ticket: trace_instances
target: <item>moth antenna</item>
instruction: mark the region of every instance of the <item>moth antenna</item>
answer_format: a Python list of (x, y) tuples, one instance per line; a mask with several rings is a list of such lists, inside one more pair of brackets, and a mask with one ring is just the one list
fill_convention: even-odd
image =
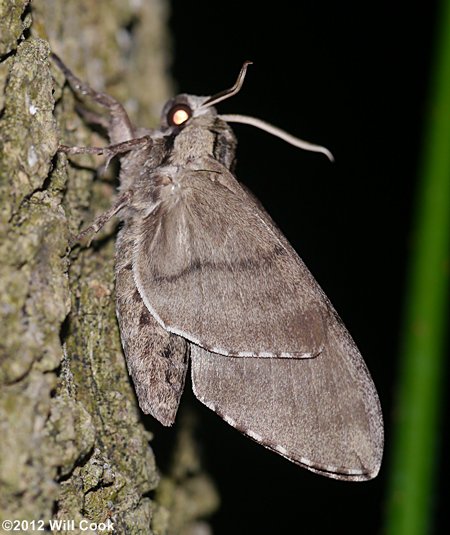
[(246, 60), (243, 64), (237, 79), (234, 85), (230, 88), (220, 92), (210, 97), (206, 102), (202, 104), (202, 107), (209, 107), (214, 105), (238, 93), (242, 87), (245, 77), (248, 65), (252, 64), (253, 62)]
[(334, 162), (334, 157), (328, 149), (320, 145), (316, 145), (296, 137), (279, 128), (272, 125), (262, 120), (249, 116), (234, 114), (225, 114), (217, 116), (226, 122), (233, 122), (251, 125), (277, 137), (296, 147), (309, 151), (322, 153), (332, 162)]

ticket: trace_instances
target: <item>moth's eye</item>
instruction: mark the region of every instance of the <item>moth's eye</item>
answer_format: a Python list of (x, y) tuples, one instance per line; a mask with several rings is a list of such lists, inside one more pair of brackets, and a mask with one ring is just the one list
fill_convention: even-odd
[(186, 105), (180, 104), (172, 107), (168, 113), (167, 119), (169, 126), (179, 126), (185, 123), (192, 115), (192, 111), (190, 107)]

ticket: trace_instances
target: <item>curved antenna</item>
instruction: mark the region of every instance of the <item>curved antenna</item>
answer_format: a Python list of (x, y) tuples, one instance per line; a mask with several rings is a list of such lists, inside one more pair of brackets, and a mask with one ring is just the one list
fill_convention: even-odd
[(333, 162), (334, 158), (331, 152), (326, 148), (300, 139), (266, 122), (256, 118), (248, 116), (232, 114), (225, 114), (217, 116), (226, 122), (232, 122), (246, 124), (254, 126), (284, 140), (284, 141), (297, 147), (309, 151), (323, 153), (329, 160)]
[(248, 65), (254, 63), (250, 61), (245, 61), (242, 66), (240, 72), (236, 81), (234, 85), (230, 88), (220, 92), (212, 96), (208, 99), (202, 104), (202, 108), (212, 106), (238, 93), (242, 87), (246, 73)]

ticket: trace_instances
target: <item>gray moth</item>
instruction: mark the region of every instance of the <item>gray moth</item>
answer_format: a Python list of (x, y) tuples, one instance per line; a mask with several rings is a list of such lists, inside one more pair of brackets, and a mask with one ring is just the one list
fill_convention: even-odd
[(69, 154), (94, 153), (120, 157), (120, 188), (116, 203), (78, 236), (77, 240), (100, 229), (115, 214), (123, 223), (116, 243), (116, 308), (124, 353), (142, 412), (151, 414), (165, 426), (174, 424), (190, 360), (193, 390), (197, 398), (243, 434), (291, 461), (321, 475), (348, 481), (365, 481), (378, 475), (383, 451), (383, 422), (376, 389), (357, 347), (321, 288), (262, 206), (234, 176), (236, 140), (228, 122), (250, 123), (302, 148), (331, 155), (325, 148), (302, 141), (258, 119), (237, 115), (219, 115), (214, 105), (240, 91), (249, 61), (244, 64), (234, 87), (210, 97), (180, 94), (165, 104), (159, 129), (135, 129), (122, 105), (109, 95), (95, 91), (77, 78), (54, 54), (53, 59), (65, 75), (75, 94), (90, 98), (109, 112), (108, 119), (90, 114), (89, 118), (105, 126), (111, 143), (107, 148), (59, 146), (59, 150)]

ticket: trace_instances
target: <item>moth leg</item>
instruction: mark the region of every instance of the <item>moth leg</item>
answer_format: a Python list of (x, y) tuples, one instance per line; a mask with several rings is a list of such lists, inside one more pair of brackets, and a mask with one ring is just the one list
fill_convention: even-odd
[[(128, 190), (119, 196), (114, 205), (105, 212), (98, 216), (93, 222), (70, 241), (70, 248), (76, 243), (84, 239), (88, 235), (97, 233), (111, 218), (117, 214), (120, 210), (128, 205), (131, 199), (133, 194), (132, 190)], [(88, 243), (92, 242), (93, 236), (92, 235)]]
[(80, 154), (88, 154), (107, 155), (106, 168), (113, 157), (117, 155), (125, 153), (137, 148), (147, 145), (150, 147), (153, 142), (151, 136), (147, 135), (145, 136), (102, 147), (71, 146), (68, 146), (63, 144), (59, 145), (58, 150), (60, 152), (73, 155)]
[(52, 59), (64, 74), (70, 86), (75, 93), (84, 97), (86, 96), (90, 98), (95, 102), (108, 110), (111, 118), (107, 126), (108, 133), (112, 143), (116, 143), (128, 140), (134, 137), (134, 131), (127, 113), (124, 107), (113, 97), (105, 93), (94, 90), (87, 84), (82, 81), (76, 76), (72, 72), (55, 53), (52, 53)]

